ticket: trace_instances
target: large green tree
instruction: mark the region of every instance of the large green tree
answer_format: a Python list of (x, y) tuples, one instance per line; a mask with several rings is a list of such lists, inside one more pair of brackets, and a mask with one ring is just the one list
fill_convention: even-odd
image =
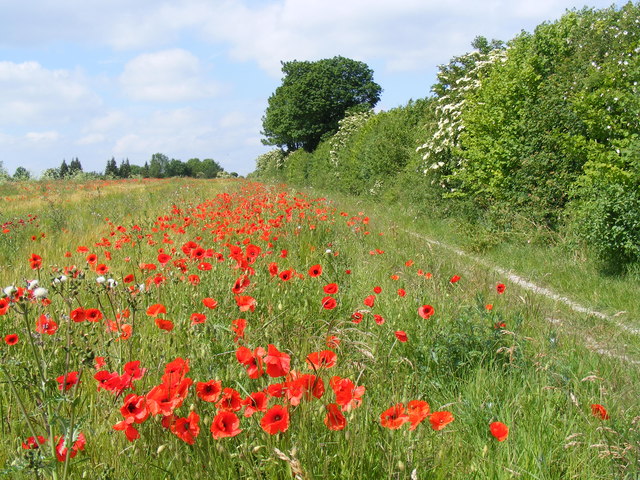
[(335, 133), (338, 129), (338, 123), (348, 110), (367, 110), (373, 108), (380, 99), (381, 87), (373, 81), (373, 72), (365, 63), (338, 56), (331, 59), (325, 59), (313, 62), (307, 61), (282, 62), (283, 81), (268, 101), (268, 106), (263, 119), (264, 145), (275, 145), (290, 151), (302, 148), (308, 151), (314, 150), (321, 140)]

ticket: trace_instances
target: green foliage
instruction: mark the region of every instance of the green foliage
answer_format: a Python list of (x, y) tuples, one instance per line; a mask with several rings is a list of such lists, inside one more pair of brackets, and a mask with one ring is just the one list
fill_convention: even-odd
[(118, 169), (118, 176), (121, 178), (130, 178), (132, 174), (131, 170), (131, 166), (128, 159), (124, 160), (122, 160), (120, 165)]
[(104, 173), (105, 177), (118, 178), (119, 176), (119, 171), (115, 158), (112, 157), (109, 161), (108, 159), (105, 169)]
[(586, 173), (577, 191), (579, 196), (574, 203), (572, 212), (574, 221), (578, 228), (579, 232), (603, 263), (603, 269), (613, 272), (624, 271), (631, 263), (640, 262), (640, 139), (634, 135), (627, 143), (627, 147), (620, 150), (615, 164), (590, 162), (586, 167)]
[(520, 212), (533, 222), (556, 228), (558, 218), (569, 199), (569, 192), (582, 174), (586, 162), (594, 160), (608, 162), (619, 141), (638, 131), (638, 114), (640, 107), (637, 93), (638, 69), (637, 51), (639, 43), (637, 23), (640, 18), (640, 7), (628, 3), (621, 9), (592, 10), (588, 9), (568, 13), (556, 22), (539, 25), (533, 34), (523, 33), (510, 42), (506, 54), (506, 61), (494, 63), (484, 79), (467, 96), (467, 103), (462, 113), (464, 128), (456, 151), (461, 163), (446, 178), (459, 196), (471, 196), (482, 208), (492, 208), (500, 216), (507, 209)]
[(72, 177), (78, 173), (83, 172), (83, 168), (77, 156), (76, 158), (72, 159), (69, 166), (69, 173)]
[(60, 178), (64, 178), (68, 176), (69, 176), (69, 168), (67, 164), (65, 159), (64, 158), (58, 170), (58, 174)]
[(3, 163), (4, 162), (0, 161), (0, 181), (9, 179), (9, 175), (5, 168), (4, 169)]
[(269, 99), (269, 104), (263, 118), (263, 133), (266, 138), (263, 143), (280, 147), (286, 147), (289, 152), (303, 147), (306, 151), (313, 151), (323, 138), (327, 138), (338, 130), (338, 123), (350, 109), (372, 109), (380, 99), (381, 88), (373, 80), (373, 72), (365, 63), (338, 56), (333, 58), (316, 61), (291, 61), (282, 63), (283, 80), (282, 84)]
[(152, 155), (149, 165), (149, 176), (153, 178), (166, 178), (170, 159), (165, 155), (161, 153), (157, 153)]
[(21, 181), (25, 181), (31, 179), (31, 175), (29, 171), (25, 168), (21, 166), (18, 166), (13, 176), (13, 180)]
[[(360, 111), (336, 120), (335, 126), (317, 135), (312, 143), (291, 139), (274, 143), (293, 150), (303, 145), (308, 151), (319, 145), (318, 151), (281, 157), (276, 166), (256, 170), (267, 177), (420, 206), (423, 211), (462, 218), (480, 250), (509, 237), (516, 239), (549, 239), (549, 232), (578, 232), (580, 240), (592, 246), (598, 258), (613, 269), (638, 261), (635, 205), (640, 177), (636, 162), (640, 132), (640, 4), (630, 2), (619, 8), (570, 10), (557, 21), (540, 24), (533, 33), (523, 32), (507, 43), (478, 36), (473, 43), (474, 51), (453, 58), (439, 69), (437, 82), (432, 88), (434, 97), (378, 114)], [(296, 93), (307, 92), (296, 101), (276, 90), (265, 118), (265, 130), (279, 128), (284, 132), (299, 131), (310, 126), (293, 126), (294, 111), (300, 113), (306, 104), (317, 104), (316, 92), (322, 92), (322, 83), (302, 82)], [(292, 62), (292, 78), (307, 78), (302, 74), (311, 69), (310, 62)], [(588, 228), (569, 229), (564, 223), (570, 224)], [(299, 116), (308, 120), (314, 116), (305, 114)]]

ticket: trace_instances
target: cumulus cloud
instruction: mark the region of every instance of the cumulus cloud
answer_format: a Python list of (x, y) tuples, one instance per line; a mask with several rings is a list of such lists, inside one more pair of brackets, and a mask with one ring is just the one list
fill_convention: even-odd
[(184, 49), (175, 48), (152, 53), (141, 54), (127, 63), (122, 74), (119, 78), (119, 82), (127, 95), (134, 100), (156, 102), (182, 102), (211, 97), (219, 93), (219, 87), (215, 82), (207, 78), (201, 63), (197, 57)]
[(2, 107), (0, 111), (0, 125), (40, 125), (48, 123), (64, 123), (77, 120), (86, 116), (96, 109), (101, 103), (100, 97), (92, 91), (82, 74), (65, 70), (50, 70), (45, 68), (37, 62), (31, 61), (20, 63), (1, 61), (0, 66), (0, 103)]

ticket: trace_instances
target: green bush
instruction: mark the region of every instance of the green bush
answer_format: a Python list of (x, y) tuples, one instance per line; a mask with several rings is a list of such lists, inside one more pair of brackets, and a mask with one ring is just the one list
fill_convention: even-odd
[(633, 136), (626, 141), (626, 148), (617, 150), (615, 159), (609, 159), (608, 163), (589, 162), (586, 167), (586, 173), (578, 189), (572, 216), (580, 236), (584, 239), (600, 260), (604, 269), (613, 273), (626, 270), (634, 263), (640, 263), (640, 137)]

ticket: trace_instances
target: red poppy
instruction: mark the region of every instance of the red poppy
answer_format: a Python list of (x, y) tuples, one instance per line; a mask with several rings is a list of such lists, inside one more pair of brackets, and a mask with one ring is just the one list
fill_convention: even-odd
[(124, 431), (127, 440), (131, 442), (136, 439), (141, 437), (138, 431), (132, 424), (133, 420), (129, 417), (111, 427), (117, 431)]
[(321, 275), (322, 273), (322, 266), (318, 264), (319, 265), (315, 265), (309, 268), (308, 275), (311, 277), (317, 277)]
[(240, 423), (240, 422), (236, 414), (230, 411), (225, 410), (220, 412), (215, 416), (211, 425), (210, 430), (214, 439), (218, 439), (228, 437), (233, 437), (239, 434), (242, 430), (238, 428)]
[(243, 293), (246, 288), (250, 285), (250, 280), (248, 276), (246, 275), (241, 275), (235, 282), (231, 290), (234, 294), (238, 294)]
[(240, 346), (236, 351), (236, 357), (239, 363), (245, 366), (247, 369), (248, 376), (253, 379), (257, 379), (264, 374), (264, 361), (263, 359), (266, 353), (262, 347), (256, 348), (253, 352), (246, 347)]
[(162, 381), (170, 386), (174, 386), (185, 378), (186, 374), (190, 371), (189, 360), (178, 357), (165, 365), (164, 373), (162, 377)]
[(406, 296), (406, 292), (403, 288), (399, 288), (397, 291), (397, 293), (400, 297), (404, 297)]
[(450, 279), (450, 283), (453, 284), (457, 282), (461, 279), (461, 277), (457, 275), (455, 275)]
[(205, 323), (206, 319), (206, 315), (201, 313), (192, 313), (190, 317), (191, 323), (192, 325), (197, 324), (201, 324)]
[(323, 289), (324, 292), (329, 295), (332, 295), (337, 293), (339, 289), (338, 285), (335, 283), (331, 283), (324, 286)]
[(348, 378), (342, 378), (335, 376), (330, 379), (330, 385), (336, 397), (336, 403), (340, 406), (343, 411), (349, 411), (360, 406), (362, 402), (362, 397), (366, 390), (364, 386), (360, 386), (356, 387), (354, 383)]
[(215, 299), (211, 298), (204, 298), (202, 301), (205, 307), (209, 308), (210, 309), (214, 309), (218, 306), (218, 302)]
[(132, 283), (135, 279), (134, 275), (133, 274), (129, 274), (124, 277), (123, 278), (123, 283)]
[(275, 262), (271, 262), (268, 267), (269, 272), (272, 277), (278, 275), (278, 266)]
[(364, 300), (364, 305), (368, 307), (372, 308), (374, 307), (375, 299), (376, 299), (375, 295), (368, 295)]
[(375, 294), (380, 294), (382, 292), (382, 288), (379, 286), (375, 286), (373, 290)]
[(93, 254), (89, 254), (86, 258), (87, 263), (88, 263), (91, 265), (93, 265), (97, 263), (97, 259), (98, 259), (97, 255), (92, 253)]
[(18, 343), (19, 341), (19, 336), (16, 334), (9, 334), (4, 337), (4, 339), (5, 343), (10, 346), (12, 346)]
[(430, 305), (424, 305), (420, 307), (419, 306), (418, 312), (419, 316), (423, 318), (423, 319), (427, 319), (431, 317), (435, 312), (434, 308)]
[(373, 316), (376, 324), (381, 325), (385, 323), (385, 319), (380, 315), (378, 314), (374, 314)]
[(281, 352), (273, 345), (269, 343), (267, 355), (264, 359), (264, 363), (267, 365), (267, 374), (272, 378), (284, 376), (289, 372), (290, 366), (290, 356), (283, 352)]
[(8, 298), (0, 298), (0, 315), (5, 315), (7, 312), (9, 308), (10, 304), (10, 302)]
[(59, 384), (57, 389), (66, 391), (70, 389), (77, 384), (79, 379), (77, 371), (73, 371), (68, 373), (65, 375), (61, 375), (56, 378)]
[(158, 262), (162, 265), (164, 266), (165, 265), (172, 260), (171, 256), (165, 253), (160, 253), (157, 257)]
[(362, 312), (356, 311), (351, 316), (353, 323), (357, 324), (361, 323), (363, 319), (363, 315)]
[(86, 318), (86, 314), (84, 309), (79, 307), (75, 309), (70, 312), (70, 317), (72, 321), (78, 323), (83, 322)]
[(213, 267), (211, 263), (207, 262), (200, 262), (197, 267), (198, 270), (203, 271), (208, 271), (212, 270)]
[(331, 403), (326, 406), (327, 413), (324, 420), (325, 425), (331, 430), (338, 431), (343, 430), (346, 425), (346, 419), (344, 415), (337, 404)]
[(610, 417), (605, 407), (599, 404), (591, 404), (591, 409), (594, 416), (598, 417), (603, 420), (608, 420)]
[(403, 424), (409, 421), (409, 416), (405, 412), (404, 406), (402, 403), (398, 403), (383, 412), (380, 416), (381, 425), (386, 428), (392, 429), (393, 430), (401, 428)]
[(215, 406), (220, 410), (237, 411), (241, 409), (242, 405), (242, 398), (239, 392), (232, 388), (227, 387), (223, 389), (221, 396)]
[(257, 301), (253, 297), (249, 296), (236, 295), (235, 299), (238, 306), (241, 312), (250, 311), (252, 312), (255, 311)]
[(146, 397), (142, 395), (137, 395), (132, 393), (125, 397), (123, 405), (120, 409), (120, 411), (125, 420), (131, 419), (131, 423), (141, 424), (148, 418), (150, 413), (147, 407)]
[(286, 389), (287, 389), (284, 383), (279, 383), (275, 384), (272, 384), (268, 385), (266, 390), (267, 394), (271, 397), (278, 398), (282, 398), (285, 394)]
[(146, 311), (147, 316), (156, 317), (161, 314), (165, 314), (167, 313), (166, 308), (163, 304), (156, 304), (149, 306)]
[(67, 442), (64, 437), (59, 437), (55, 450), (56, 456), (58, 461), (63, 462), (68, 458), (74, 458), (79, 450), (84, 450), (86, 443), (85, 437), (83, 433), (79, 433), (76, 440), (71, 447), (71, 450), (68, 450), (67, 446)]
[(95, 358), (95, 368), (98, 370), (102, 368), (106, 363), (104, 357), (100, 356), (96, 357)]
[(506, 425), (501, 422), (494, 422), (490, 424), (490, 432), (492, 436), (496, 438), (500, 442), (501, 442), (507, 439), (509, 433), (509, 429)]
[(133, 330), (133, 329), (132, 325), (128, 324), (123, 324), (120, 329), (121, 330), (121, 334), (118, 340), (127, 340), (131, 337)]
[(42, 264), (42, 259), (39, 255), (35, 254), (31, 254), (30, 259), (29, 258), (30, 267), (34, 270), (36, 270), (40, 268)]
[(98, 265), (97, 265), (95, 270), (97, 274), (101, 275), (105, 275), (109, 271), (109, 267), (104, 264), (100, 264)]
[(258, 391), (250, 394), (242, 401), (242, 405), (246, 405), (245, 406), (244, 416), (248, 418), (252, 416), (255, 412), (265, 412), (267, 409), (268, 397), (266, 393), (262, 391)]
[(191, 411), (188, 417), (179, 418), (171, 425), (170, 430), (179, 438), (192, 446), (200, 432), (199, 423), (200, 416), (195, 411)]
[(286, 270), (279, 273), (279, 278), (284, 281), (287, 281), (291, 279), (293, 275), (293, 270)]
[(198, 275), (192, 274), (188, 276), (188, 279), (191, 284), (195, 286), (199, 285), (200, 281), (200, 277)]
[(337, 302), (333, 297), (327, 296), (322, 299), (322, 305), (323, 309), (330, 310), (334, 309), (337, 305)]
[(233, 320), (231, 329), (235, 334), (234, 342), (238, 342), (239, 338), (244, 338), (245, 328), (246, 330), (247, 323), (246, 319), (241, 318)]
[(58, 324), (52, 319), (43, 314), (36, 321), (36, 332), (41, 333), (45, 333), (49, 335), (54, 335), (58, 328)]
[(100, 321), (103, 317), (102, 313), (99, 309), (95, 308), (90, 308), (85, 310), (85, 317), (87, 321), (92, 322), (96, 322)]
[(190, 378), (186, 378), (175, 385), (170, 385), (162, 383), (152, 388), (146, 395), (147, 406), (152, 415), (160, 415), (167, 416), (172, 414), (175, 409), (181, 406), (188, 392), (188, 388), (192, 382)]
[(454, 417), (451, 412), (445, 411), (439, 411), (433, 413), (430, 417), (430, 422), (433, 429), (437, 431), (441, 430), (448, 424), (454, 421)]
[(322, 350), (324, 351), (314, 352), (308, 355), (306, 359), (309, 368), (316, 370), (323, 368), (331, 368), (335, 366), (337, 362), (337, 356), (334, 351), (328, 350)]
[(403, 342), (403, 343), (408, 341), (407, 333), (401, 330), (399, 330), (394, 332), (395, 335), (398, 340), (398, 341)]
[(279, 432), (285, 432), (289, 426), (289, 414), (286, 408), (280, 405), (275, 405), (269, 409), (262, 418), (260, 423), (263, 430), (269, 434), (273, 435)]
[(496, 285), (496, 290), (498, 294), (502, 294), (505, 292), (506, 288), (505, 284), (499, 283)]
[(174, 327), (174, 325), (172, 321), (164, 319), (156, 318), (155, 319), (155, 323), (159, 329), (161, 329), (167, 331), (172, 331)]
[(29, 449), (36, 449), (40, 447), (40, 445), (42, 445), (48, 441), (42, 436), (36, 436), (38, 437), (29, 436), (22, 444), (22, 448), (26, 450)]
[(214, 403), (218, 401), (222, 392), (222, 382), (215, 380), (211, 380), (206, 382), (198, 382), (196, 385), (196, 392), (199, 398), (207, 402)]
[(421, 400), (413, 400), (407, 403), (407, 413), (409, 416), (409, 421), (411, 424), (410, 430), (415, 430), (418, 424), (419, 424), (430, 415), (430, 408), (429, 404), (425, 401)]

